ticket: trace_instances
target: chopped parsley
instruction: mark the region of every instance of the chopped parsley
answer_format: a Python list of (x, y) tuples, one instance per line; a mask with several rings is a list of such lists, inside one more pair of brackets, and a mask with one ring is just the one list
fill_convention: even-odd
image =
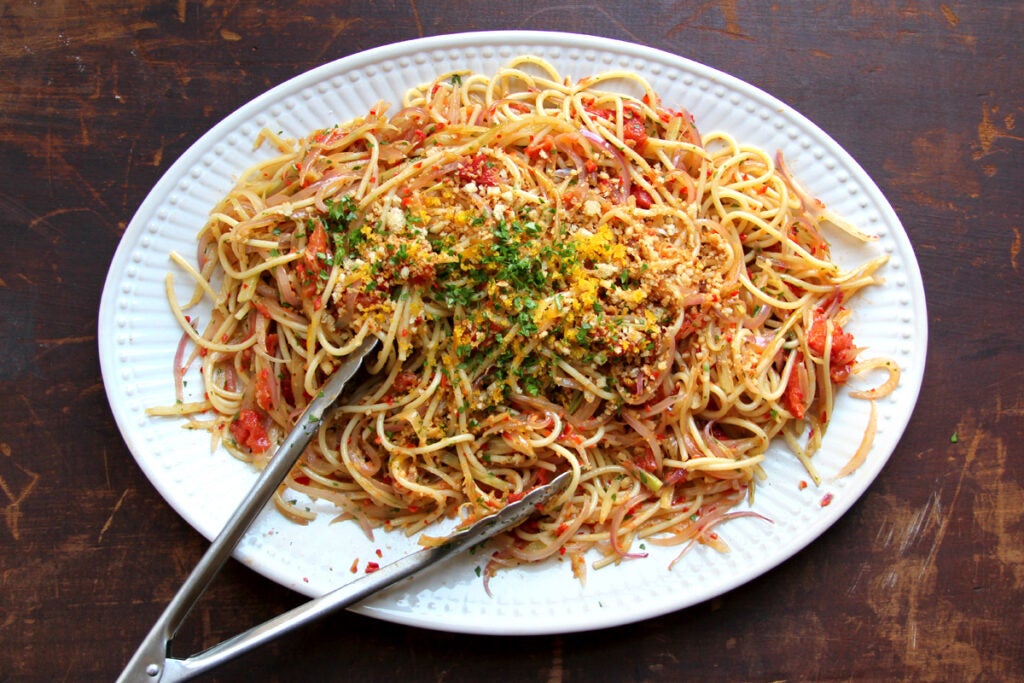
[(361, 231), (359, 224), (360, 215), (355, 200), (350, 196), (346, 195), (339, 200), (327, 199), (323, 201), (329, 211), (323, 218), (324, 228), (331, 237), (336, 251), (343, 254), (350, 254), (367, 239)]

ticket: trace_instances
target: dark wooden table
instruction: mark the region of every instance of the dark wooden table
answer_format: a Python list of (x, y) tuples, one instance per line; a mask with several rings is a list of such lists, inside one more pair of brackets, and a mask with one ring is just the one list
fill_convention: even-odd
[[(0, 681), (112, 680), (207, 544), (171, 510), (138, 469), (116, 428), (105, 398), (97, 353), (97, 308), (108, 264), (129, 219), (158, 178), (205, 130), (260, 92), (321, 63), (371, 47), (425, 35), (498, 28), (578, 31), (638, 42), (689, 57), (747, 80), (800, 110), (851, 152), (886, 193), (909, 233), (924, 275), (929, 307), (930, 346), (923, 390), (913, 419), (891, 461), (862, 500), (822, 538), (772, 572), (715, 600), (650, 621), (592, 633), (514, 639), (450, 634), (402, 627), (344, 612), (225, 667), (215, 680), (773, 680), (1024, 680), (1024, 464), (1024, 364), (1021, 241), (1024, 219), (1024, 7), (1020, 2), (882, 1), (842, 2), (729, 2), (366, 2), (238, 3), (101, 1), (89, 2), (0, 2), (0, 402)], [(204, 647), (304, 600), (232, 561), (176, 640), (185, 648)]]

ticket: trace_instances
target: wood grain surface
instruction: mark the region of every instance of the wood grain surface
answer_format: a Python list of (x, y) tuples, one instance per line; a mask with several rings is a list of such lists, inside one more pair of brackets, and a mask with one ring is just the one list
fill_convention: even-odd
[[(770, 573), (713, 601), (634, 625), (582, 634), (512, 638), (457, 635), (393, 625), (349, 613), (341, 613), (225, 667), (207, 680), (479, 681), (834, 680), (979, 681), (1024, 680), (1024, 464), (1024, 365), (1021, 236), (1024, 220), (1024, 4), (998, 1), (858, 0), (851, 2), (550, 2), (309, 1), (284, 2), (0, 1), (0, 508), (0, 681), (112, 681), (207, 545), (156, 493), (127, 451), (107, 405), (97, 355), (97, 309), (106, 271), (121, 234), (143, 198), (175, 159), (216, 122), (261, 92), (316, 65), (375, 46), (426, 35), (489, 29), (550, 29), (594, 34), (651, 45), (722, 69), (773, 94), (808, 116), (844, 146), (879, 184), (906, 226), (924, 274), (929, 306), (930, 346), (923, 390), (912, 421), (890, 463), (859, 503), (818, 541)], [(212, 644), (304, 600), (232, 561), (193, 613), (176, 643), (183, 651)]]

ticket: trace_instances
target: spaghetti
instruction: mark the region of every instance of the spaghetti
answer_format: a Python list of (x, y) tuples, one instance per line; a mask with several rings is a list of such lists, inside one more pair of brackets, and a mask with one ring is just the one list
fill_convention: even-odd
[[(732, 509), (752, 492), (771, 440), (781, 435), (815, 478), (812, 456), (832, 414), (836, 387), (860, 369), (844, 302), (877, 279), (884, 255), (851, 270), (839, 269), (820, 230), (826, 222), (868, 240), (797, 187), (781, 160), (719, 132), (701, 137), (689, 113), (668, 109), (640, 76), (619, 70), (571, 83), (545, 61), (524, 55), (492, 75), (453, 72), (409, 91), (397, 113), (381, 102), (362, 117), (291, 142), (264, 130), (259, 141), (275, 144), (280, 155), (251, 167), (213, 212), (199, 236), (197, 269), (175, 254), (174, 259), (197, 283), (194, 299), (179, 305), (169, 274), (167, 292), (184, 333), (174, 362), (179, 402), (152, 413), (186, 415), (238, 458), (264, 463), (327, 376), (369, 334), (383, 342), (363, 386), (333, 412), (274, 500), (283, 513), (301, 523), (312, 517), (285, 489), (328, 501), (367, 530), (399, 528), (413, 535), (440, 518), (471, 520), (499, 508), (567, 469), (574, 478), (553, 509), (504, 536), (487, 569), (567, 554), (582, 579), (587, 551), (598, 551), (597, 567), (637, 556), (636, 543), (723, 546), (712, 527), (742, 513)], [(185, 403), (181, 377), (200, 360), (206, 399)], [(873, 399), (890, 392), (899, 378), (893, 363), (882, 360), (890, 381), (860, 398)], [(844, 474), (860, 465), (870, 448), (872, 426)], [(200, 321), (184, 313), (204, 299), (210, 306), (209, 320)]]

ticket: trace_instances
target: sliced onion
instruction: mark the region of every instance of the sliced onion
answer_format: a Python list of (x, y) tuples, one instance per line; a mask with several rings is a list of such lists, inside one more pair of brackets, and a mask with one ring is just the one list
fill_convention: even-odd
[[(177, 346), (173, 362), (173, 375), (174, 381), (175, 397), (178, 402), (184, 402), (184, 383), (183, 379), (191, 362), (185, 362), (184, 356), (188, 341), (190, 337), (187, 333), (183, 333)], [(193, 328), (195, 327), (194, 321), (192, 322)]]
[(725, 507), (721, 511), (713, 510), (698, 521), (694, 539), (684, 547), (682, 551), (669, 564), (670, 571), (678, 563), (689, 550), (713, 528), (726, 521), (743, 517), (754, 517), (774, 525), (773, 520), (759, 513), (751, 511), (745, 511), (725, 512)]
[(296, 309), (301, 309), (301, 302), (295, 291), (292, 287), (287, 269), (281, 266), (277, 266), (272, 269), (274, 278), (278, 286), (278, 292), (282, 301)]
[(772, 307), (762, 302), (759, 309), (755, 316), (746, 320), (742, 324), (745, 329), (755, 329), (761, 327), (771, 314), (773, 309)]
[(683, 398), (683, 396), (678, 394), (673, 394), (652, 405), (645, 408), (645, 412), (653, 414), (659, 414), (667, 410), (670, 410), (675, 404), (677, 402)]
[(554, 143), (558, 150), (571, 159), (577, 171), (580, 182), (583, 182), (588, 176), (584, 159), (573, 149), (573, 143), (577, 142), (579, 136), (575, 133), (564, 133), (554, 137)]
[(821, 200), (814, 198), (797, 182), (787, 165), (780, 149), (776, 156), (776, 166), (779, 174), (792, 192), (798, 197), (808, 214), (819, 220), (825, 221), (863, 242), (876, 241), (878, 237), (867, 234), (830, 211)]
[(785, 161), (781, 148), (776, 155), (776, 163), (777, 171), (789, 188), (797, 197), (801, 202), (805, 210), (812, 216), (818, 216), (824, 208), (824, 204), (821, 201), (814, 198), (800, 185), (796, 182)]
[(689, 472), (685, 469), (673, 469), (663, 478), (662, 482), (663, 486), (670, 486), (684, 482), (687, 480)]
[(656, 435), (653, 430), (649, 427), (629, 410), (622, 410), (622, 416), (626, 423), (630, 425), (643, 439), (651, 449), (656, 465), (656, 469), (660, 470), (662, 466), (663, 456), (661, 448)]
[(199, 239), (197, 247), (197, 264), (200, 271), (204, 269), (209, 260), (207, 253), (208, 249), (214, 240), (209, 231), (204, 231), (202, 237)]
[[(238, 380), (237, 373), (233, 364), (225, 364), (223, 367), (224, 385), (224, 389), (229, 392), (235, 392), (237, 389)], [(253, 386), (251, 382), (249, 387)]]
[(329, 212), (325, 202), (328, 196), (343, 196), (350, 193), (356, 182), (360, 177), (353, 174), (333, 174), (329, 176), (326, 176), (315, 184), (317, 189), (314, 202), (314, 206), (320, 211), (324, 213)]
[(390, 143), (399, 140), (412, 141), (416, 130), (420, 129), (429, 119), (429, 115), (426, 110), (420, 107), (411, 106), (401, 109), (392, 116), (389, 122), (396, 129), (381, 136), (381, 142)]
[(875, 399), (884, 397), (891, 393), (898, 385), (901, 375), (899, 367), (892, 359), (879, 358), (866, 360), (856, 364), (851, 370), (853, 374), (859, 374), (867, 370), (876, 369), (885, 369), (889, 374), (888, 380), (879, 386), (871, 389), (850, 392), (851, 397), (865, 399)]
[(868, 424), (861, 442), (857, 450), (851, 458), (837, 474), (837, 478), (842, 478), (852, 473), (863, 464), (872, 445), (877, 431), (877, 414), (876, 403), (871, 400), (871, 409)]
[(277, 375), (271, 367), (268, 374), (271, 379), (269, 383), (270, 394), (269, 398), (270, 404), (270, 412), (276, 412), (282, 407), (282, 395), (280, 381), (277, 377)]
[(648, 553), (628, 553), (622, 548), (618, 537), (620, 528), (623, 520), (626, 514), (649, 497), (649, 494), (645, 492), (637, 495), (627, 501), (618, 509), (609, 521), (609, 538), (611, 545), (613, 551), (622, 558), (635, 559), (639, 559), (647, 557)]
[(728, 459), (729, 455), (723, 451), (719, 444), (719, 440), (712, 434), (711, 430), (714, 424), (713, 420), (706, 422), (703, 431), (706, 445), (715, 457), (723, 459)]
[(628, 165), (622, 153), (606, 140), (596, 133), (585, 128), (580, 130), (581, 135), (610, 155), (615, 161), (619, 169), (620, 181), (620, 187), (616, 197), (618, 201), (623, 202), (629, 197), (631, 190), (631, 177)]

